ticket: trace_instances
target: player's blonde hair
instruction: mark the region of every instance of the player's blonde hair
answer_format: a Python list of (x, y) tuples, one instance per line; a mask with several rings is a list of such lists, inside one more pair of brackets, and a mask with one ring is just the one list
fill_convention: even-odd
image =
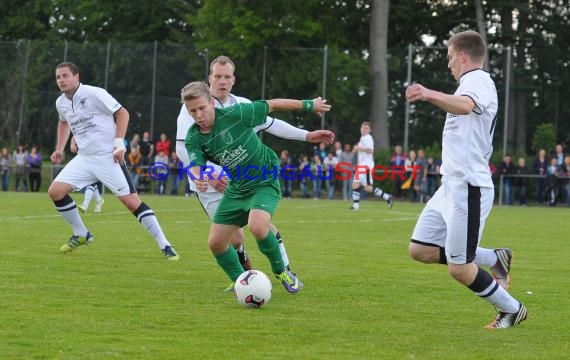
[(454, 35), (449, 39), (448, 46), (452, 46), (454, 50), (458, 52), (462, 51), (470, 57), (472, 61), (478, 62), (482, 62), (484, 59), (486, 51), (486, 46), (480, 34), (471, 30), (458, 33)]
[(181, 93), (181, 102), (183, 103), (187, 100), (193, 100), (203, 96), (210, 100), (211, 100), (211, 93), (209, 87), (205, 82), (201, 81), (196, 81), (188, 84), (182, 88)]
[(222, 55), (220, 55), (210, 63), (210, 74), (214, 73), (213, 72), (213, 66), (216, 64), (224, 65), (229, 64), (231, 65), (233, 71), (235, 71), (235, 66), (233, 62), (229, 57)]

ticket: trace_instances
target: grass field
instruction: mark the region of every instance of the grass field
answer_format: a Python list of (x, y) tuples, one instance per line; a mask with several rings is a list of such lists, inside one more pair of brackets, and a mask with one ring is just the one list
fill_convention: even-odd
[[(381, 201), (364, 201), (359, 212), (348, 212), (349, 203), (340, 201), (282, 200), (274, 220), (285, 238), (293, 269), (306, 284), (303, 292), (291, 296), (274, 280), (273, 298), (262, 310), (242, 308), (231, 295), (222, 291), (228, 282), (206, 247), (209, 224), (195, 198), (143, 196), (154, 209), (164, 230), (182, 257), (179, 262), (165, 262), (154, 241), (113, 196), (107, 195), (103, 214), (84, 214), (84, 220), (95, 237), (95, 243), (67, 255), (57, 252), (71, 232), (45, 193), (0, 193), (0, 359), (569, 359), (570, 339), (568, 288), (570, 242), (568, 237), (569, 209), (496, 207), (488, 220), (483, 245), (487, 247), (510, 246), (514, 253), (512, 294), (524, 302), (529, 310), (529, 319), (513, 329), (492, 331), (482, 329), (495, 315), (491, 306), (451, 279), (443, 266), (414, 263), (407, 257), (407, 243), (422, 205), (396, 202), (391, 211)], [(249, 252), (255, 267), (269, 274), (270, 267), (248, 235)]]

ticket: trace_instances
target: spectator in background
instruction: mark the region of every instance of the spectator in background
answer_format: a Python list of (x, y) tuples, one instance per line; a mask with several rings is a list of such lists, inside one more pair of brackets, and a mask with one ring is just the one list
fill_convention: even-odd
[(34, 192), (38, 192), (41, 186), (41, 176), (42, 162), (42, 158), (41, 154), (37, 151), (37, 147), (33, 146), (27, 158), (27, 164), (29, 165), (28, 176), (30, 188), (30, 191)]
[(145, 131), (139, 145), (139, 152), (142, 158), (142, 165), (149, 165), (151, 160), (154, 153), (154, 147), (148, 131)]
[(427, 166), (427, 161), (425, 157), (425, 151), (419, 148), (417, 158), (415, 164), (418, 168), (415, 171), (415, 178), (412, 185), (415, 193), (417, 194), (417, 199), (414, 201), (423, 201), (423, 196), (424, 174), (424, 170)]
[(130, 142), (129, 146), (131, 153), (133, 150), (133, 149), (137, 150), (140, 144), (140, 135), (137, 133), (135, 133), (132, 138)]
[(354, 172), (354, 168), (356, 161), (356, 154), (352, 150), (351, 145), (347, 143), (344, 145), (344, 149), (338, 161), (343, 164), (342, 168), (345, 169), (350, 170), (350, 178), (343, 180), (341, 180), (341, 184), (343, 200), (351, 200), (352, 192), (352, 184)]
[(179, 177), (180, 169), (180, 161), (176, 153), (176, 151), (172, 151), (169, 161), (169, 166), (170, 172), (169, 176), (171, 179), (171, 184), (170, 195), (178, 195), (178, 189), (180, 181), (180, 175)]
[(415, 202), (419, 200), (419, 193), (415, 189), (413, 185), (414, 181), (413, 176), (417, 176), (417, 173), (414, 174), (413, 167), (416, 166), (417, 159), (417, 155), (415, 150), (410, 150), (405, 162), (405, 170), (406, 168), (405, 176), (406, 180), (405, 180), (404, 184), (409, 183), (408, 189), (403, 190), (409, 190), (410, 198), (411, 202)]
[(131, 147), (131, 150), (127, 158), (127, 162), (129, 166), (130, 171), (129, 171), (133, 184), (134, 188), (138, 191), (139, 187), (140, 179), (142, 171), (141, 167), (142, 165), (142, 157), (139, 152), (139, 147)]
[(519, 204), (522, 206), (527, 206), (527, 190), (528, 178), (525, 176), (529, 174), (529, 171), (526, 166), (526, 162), (524, 158), (518, 158), (518, 163), (514, 174), (523, 176), (514, 178), (514, 183), (519, 200)]
[(15, 191), (27, 191), (28, 187), (27, 180), (27, 163), (28, 153), (23, 144), (19, 144), (16, 150), (13, 154), (12, 158), (15, 175)]
[(8, 149), (5, 147), (1, 149), (0, 154), (0, 181), (2, 189), (2, 191), (8, 191), (9, 183), (9, 169), (10, 159)]
[(503, 197), (502, 201), (504, 205), (509, 205), (509, 206), (513, 204), (513, 178), (509, 176), (515, 173), (515, 168), (510, 155), (505, 155), (501, 167), (501, 173), (503, 177)]
[(319, 156), (321, 164), (323, 164), (322, 163), (326, 157), (328, 152), (326, 143), (320, 143), (318, 148), (315, 148), (315, 155)]
[(539, 204), (544, 203), (545, 183), (545, 178), (549, 164), (546, 158), (546, 149), (540, 149), (535, 160), (533, 164), (533, 172), (541, 177), (536, 178), (536, 188), (537, 200)]
[(558, 180), (558, 176), (561, 175), (560, 169), (557, 163), (557, 158), (553, 157), (551, 160), (546, 172), (545, 187), (545, 191), (547, 194), (548, 201), (550, 206), (556, 206), (557, 200), (559, 193)]
[(334, 156), (340, 161), (341, 156), (343, 151), (341, 142), (340, 141), (336, 141), (334, 144)]
[(303, 176), (311, 172), (309, 160), (307, 154), (301, 154), (298, 168), (299, 178), (299, 183), (302, 194), (302, 198), (311, 198), (308, 191), (308, 187), (311, 179), (307, 176)]
[[(156, 184), (155, 193), (159, 195), (164, 195), (166, 190), (167, 180), (167, 176), (163, 176), (165, 177), (156, 180)], [(162, 150), (157, 153), (154, 159), (154, 163), (161, 163), (166, 165), (164, 166), (168, 166), (169, 162), (168, 154)], [(157, 175), (166, 175), (166, 169), (161, 167), (157, 167)]]
[(437, 181), (437, 165), (435, 160), (433, 156), (427, 157), (426, 166), (424, 169), (424, 183), (425, 201), (427, 202), (433, 195), (435, 193)]
[(313, 199), (315, 200), (321, 198), (322, 188), (322, 163), (319, 155), (315, 155), (312, 162), (310, 164), (311, 171), (313, 176), (312, 182), (313, 194)]
[(157, 154), (161, 152), (159, 151), (163, 151), (165, 155), (167, 155), (171, 153), (171, 141), (166, 137), (168, 136), (164, 133), (163, 132), (160, 136), (160, 140), (156, 142), (155, 150)]
[(335, 157), (334, 152), (330, 151), (327, 156), (323, 162), (323, 169), (325, 174), (324, 178), (325, 178), (327, 193), (327, 199), (333, 199), (334, 197), (335, 177), (334, 179), (335, 174), (335, 170), (339, 160)]
[(292, 185), (294, 176), (288, 169), (292, 167), (292, 162), (288, 150), (282, 150), (280, 155), (280, 174), (283, 174), (285, 176), (280, 176), (281, 190), (281, 196), (286, 199), (291, 198), (292, 194)]
[(565, 196), (565, 204), (566, 206), (570, 206), (570, 156), (565, 156), (564, 161), (564, 163), (561, 170), (561, 174), (564, 178), (562, 180), (564, 188)]
[[(406, 155), (402, 151), (402, 145), (395, 145), (394, 152), (391, 157), (390, 161), (390, 165), (393, 170), (395, 166), (401, 167), (405, 166), (406, 159)], [(397, 175), (393, 177), (393, 195), (397, 198), (399, 198), (401, 194), (401, 187), (404, 180), (399, 176)]]
[(560, 169), (563, 166), (564, 162), (565, 155), (564, 154), (564, 149), (562, 145), (563, 144), (557, 144), (555, 147), (555, 151), (553, 155), (553, 157), (555, 157), (557, 161), (557, 165)]

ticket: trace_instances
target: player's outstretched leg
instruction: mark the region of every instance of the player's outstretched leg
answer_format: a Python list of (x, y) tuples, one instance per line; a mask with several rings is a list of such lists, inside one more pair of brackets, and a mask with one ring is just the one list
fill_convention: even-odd
[(152, 209), (145, 203), (141, 202), (137, 209), (132, 213), (136, 218), (147, 231), (154, 237), (166, 260), (175, 261), (179, 260), (179, 256), (175, 250), (166, 238)]
[(377, 187), (373, 190), (373, 192), (374, 196), (379, 197), (385, 200), (387, 204), (388, 208), (392, 208), (393, 204), (393, 199), (391, 195), (385, 192), (381, 189)]

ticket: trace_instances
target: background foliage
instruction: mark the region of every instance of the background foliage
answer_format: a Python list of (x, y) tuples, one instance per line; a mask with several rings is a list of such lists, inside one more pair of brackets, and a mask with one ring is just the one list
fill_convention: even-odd
[[(52, 74), (54, 66), (65, 58), (81, 65), (83, 82), (108, 88), (129, 110), (133, 119), (128, 136), (148, 128), (152, 117), (155, 122), (154, 135), (164, 132), (174, 138), (174, 120), (179, 110), (178, 91), (187, 81), (204, 78), (208, 61), (223, 53), (236, 60), (238, 81), (235, 93), (252, 98), (261, 98), (264, 57), (267, 61), (265, 97), (310, 97), (323, 93), (323, 46), (328, 47), (326, 93), (335, 110), (327, 115), (326, 127), (335, 130), (342, 142), (355, 142), (358, 137), (358, 124), (365, 119), (375, 121), (370, 112), (372, 102), (369, 50), (370, 15), (375, 2), (368, 0), (344, 2), (324, 0), (263, 1), (255, 0), (229, 2), (221, 0), (191, 1), (169, 0), (163, 1), (137, 0), (128, 2), (80, 0), (4, 0), (0, 21), (0, 116), (0, 145), (13, 148), (18, 142), (39, 144), (44, 150), (53, 148), (56, 113), (53, 104), (58, 94)], [(568, 143), (570, 130), (568, 105), (562, 100), (569, 96), (570, 12), (567, 1), (502, 1), (482, 2), (489, 46), (490, 71), (496, 80), (501, 104), (495, 140), (496, 148), (502, 148), (505, 98), (505, 47), (511, 46), (513, 59), (509, 102), (510, 114), (507, 140), (509, 151), (532, 152), (532, 137), (538, 125), (549, 122), (553, 125), (558, 142)], [(389, 138), (391, 145), (403, 142), (405, 103), (403, 98), (407, 68), (407, 48), (410, 43), (417, 47), (413, 54), (413, 80), (443, 91), (452, 91), (456, 85), (446, 69), (446, 41), (453, 32), (475, 28), (475, 1), (403, 0), (390, 4), (388, 35), (389, 93), (376, 96), (388, 96)], [(410, 148), (426, 147), (440, 141), (443, 113), (428, 104), (416, 104), (410, 118)], [(311, 129), (320, 127), (320, 120), (293, 113), (282, 118)], [(269, 136), (268, 140), (278, 151), (287, 145)], [(153, 70), (155, 40), (158, 54), (154, 75)], [(107, 74), (107, 46), (112, 47)], [(156, 89), (152, 88), (152, 77), (156, 75)], [(427, 44), (438, 48), (419, 48)]]

